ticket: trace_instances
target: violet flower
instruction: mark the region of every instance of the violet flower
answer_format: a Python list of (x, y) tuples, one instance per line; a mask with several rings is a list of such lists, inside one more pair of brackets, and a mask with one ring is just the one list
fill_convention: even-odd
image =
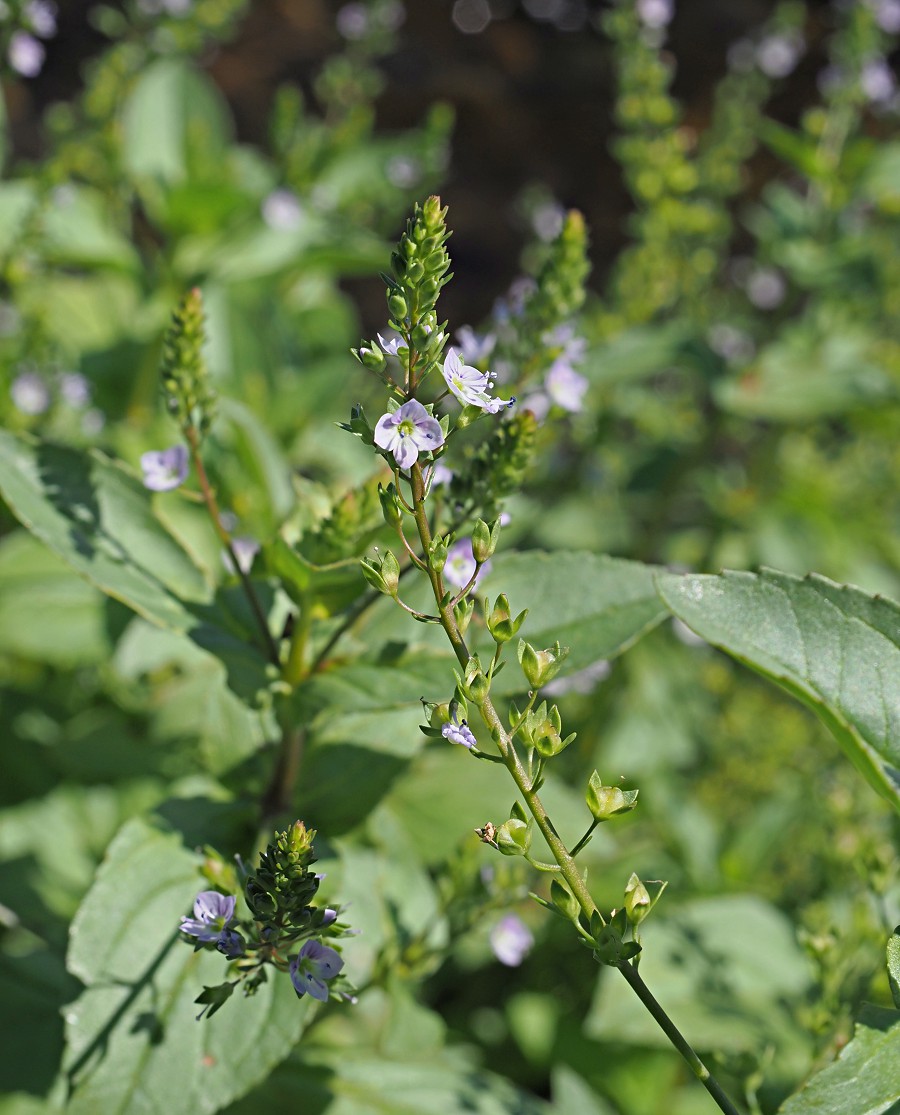
[(458, 710), (454, 709), (451, 720), (443, 724), (441, 731), (443, 737), (451, 742), (465, 747), (470, 750), (477, 746), (477, 740), (469, 727), (465, 718), (458, 720)]
[(488, 372), (481, 372), (476, 368), (465, 364), (456, 349), (450, 347), (442, 367), (442, 375), (449, 390), (462, 404), (478, 406), (488, 413), (496, 413), (504, 407), (512, 406), (515, 401), (515, 396), (508, 400), (504, 400), (488, 395), (494, 376)]
[(416, 400), (409, 400), (392, 413), (386, 413), (378, 420), (374, 432), (374, 442), (380, 448), (392, 453), (399, 468), (406, 469), (412, 466), (418, 458), (420, 451), (433, 451), (444, 444), (444, 435), (439, 422), (428, 413), (423, 405)]
[(144, 486), (153, 491), (167, 491), (175, 489), (183, 483), (187, 476), (189, 461), (187, 447), (178, 444), (161, 451), (150, 451), (143, 454), (140, 459)]
[(534, 940), (532, 933), (518, 916), (511, 914), (506, 916), (494, 926), (490, 933), (490, 944), (496, 958), (503, 964), (510, 967), (515, 967), (520, 965), (533, 946)]
[(189, 936), (195, 937), (202, 942), (219, 942), (234, 917), (236, 901), (234, 896), (224, 895), (217, 891), (204, 891), (197, 895), (193, 908), (194, 918), (182, 916), (180, 930)]
[[(477, 566), (473, 552), (471, 538), (464, 538), (456, 542), (449, 548), (443, 571), (444, 580), (458, 588), (466, 587), (476, 570)], [(479, 572), (480, 576), (490, 571), (491, 564), (489, 561), (482, 564)]]
[(307, 992), (314, 998), (323, 1002), (327, 1001), (329, 992), (326, 981), (333, 979), (343, 968), (344, 962), (338, 952), (316, 940), (311, 939), (304, 944), (297, 955), (291, 958), (289, 966), (290, 976), (297, 995), (301, 997)]

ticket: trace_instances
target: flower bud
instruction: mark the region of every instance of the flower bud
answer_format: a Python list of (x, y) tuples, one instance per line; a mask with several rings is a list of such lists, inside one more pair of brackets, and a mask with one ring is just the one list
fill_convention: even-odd
[(373, 341), (368, 344), (352, 351), (359, 361), (368, 369), (377, 373), (382, 371), (386, 365), (386, 359), (384, 353)]
[(485, 618), (488, 629), (495, 642), (501, 643), (511, 640), (517, 633), (528, 613), (527, 609), (523, 610), (515, 619), (511, 618), (509, 603), (505, 594), (501, 594), (496, 601), (493, 609), (488, 615), (487, 608), (487, 601), (485, 601)]
[(636, 874), (632, 873), (626, 886), (624, 908), (629, 921), (634, 926), (639, 925), (649, 913), (652, 906), (651, 897), (646, 887)]
[(569, 653), (569, 648), (562, 648), (557, 640), (553, 647), (538, 651), (524, 640), (520, 640), (518, 648), (518, 658), (524, 675), (532, 689), (537, 689), (552, 679), (558, 672), (563, 661)]
[(365, 558), (361, 561), (362, 572), (367, 582), (380, 592), (391, 597), (396, 597), (399, 584), (399, 563), (391, 551), (387, 550), (383, 557), (373, 559)]
[(474, 611), (475, 603), (474, 599), (470, 598), (464, 598), (455, 604), (453, 610), (454, 618), (458, 627), (460, 634), (465, 635)]
[(573, 920), (579, 915), (580, 906), (577, 900), (566, 887), (554, 878), (550, 885), (550, 896), (553, 906), (568, 919)]
[(394, 291), (389, 294), (387, 299), (389, 311), (394, 319), (399, 322), (406, 318), (408, 311), (408, 306), (406, 300), (399, 291)]
[(488, 561), (494, 552), (499, 539), (500, 527), (499, 519), (488, 525), (483, 519), (477, 519), (473, 527), (472, 536), (472, 549), (476, 562), (480, 565)]
[(385, 489), (379, 482), (378, 493), (384, 519), (388, 526), (395, 529), (399, 527), (402, 519), (402, 513), (395, 486), (392, 482)]
[(626, 791), (614, 786), (604, 786), (598, 773), (594, 771), (591, 776), (586, 794), (586, 802), (593, 817), (599, 821), (606, 821), (612, 817), (628, 812), (635, 807), (639, 791), (635, 790)]
[(526, 822), (518, 818), (511, 818), (496, 830), (495, 838), (498, 848), (502, 854), (510, 856), (522, 856), (527, 854), (531, 843), (531, 826)]
[(443, 569), (446, 563), (448, 548), (447, 538), (437, 535), (431, 541), (428, 552), (428, 563), (430, 568), (435, 572), (440, 573)]
[(490, 683), (481, 668), (477, 656), (473, 656), (468, 661), (460, 688), (467, 699), (476, 704), (480, 704), (487, 697), (490, 690)]

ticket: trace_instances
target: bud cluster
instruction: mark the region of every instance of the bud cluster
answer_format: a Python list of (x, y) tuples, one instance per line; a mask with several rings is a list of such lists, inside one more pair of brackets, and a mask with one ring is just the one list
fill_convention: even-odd
[(215, 396), (203, 353), (205, 333), (202, 297), (199, 288), (193, 288), (184, 297), (177, 309), (173, 312), (172, 321), (164, 337), (160, 374), (168, 411), (176, 420), (183, 431), (194, 430), (201, 438), (208, 432), (215, 411)]
[(307, 830), (303, 822), (298, 820), (289, 829), (277, 834), (275, 839), (261, 855), (257, 871), (247, 879), (245, 886), (247, 904), (253, 916), (260, 922), (286, 928), (300, 928), (309, 925), (314, 916), (309, 907), (319, 887), (319, 877), (309, 869), (316, 859), (313, 849), (315, 830)]

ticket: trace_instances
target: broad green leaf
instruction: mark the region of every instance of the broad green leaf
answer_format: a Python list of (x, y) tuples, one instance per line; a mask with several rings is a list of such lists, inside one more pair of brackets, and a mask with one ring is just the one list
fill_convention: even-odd
[(86, 187), (67, 184), (55, 190), (41, 215), (46, 255), (51, 262), (80, 266), (104, 265), (132, 269), (137, 266), (139, 258), (134, 248), (112, 222), (106, 198), (99, 192)]
[(765, 569), (760, 574), (726, 573), (719, 575), (660, 575), (657, 579), (660, 595), (671, 611), (703, 638), (775, 681), (814, 710), (833, 733), (851, 760), (879, 792), (900, 809), (900, 607), (892, 601), (812, 575), (803, 579)]
[(178, 834), (161, 830), (145, 820), (135, 818), (119, 832), (71, 927), (68, 967), (87, 987), (81, 997), (66, 1010), (67, 1057), (64, 1068), (74, 1092), (66, 1110), (76, 1115), (159, 1115), (211, 1115), (259, 1083), (299, 1040), (310, 1008), (309, 999), (298, 1001), (288, 978), (272, 978), (247, 1000), (238, 994), (210, 1020), (195, 1021), (199, 1008), (194, 1001), (204, 986), (223, 983), (227, 966), (220, 955), (194, 949), (177, 938), (178, 917), (189, 910), (196, 893), (203, 888), (196, 855), (184, 848)]
[[(645, 925), (641, 973), (657, 999), (695, 1048), (725, 1053), (753, 1052), (770, 1043), (795, 1061), (800, 1072), (805, 1066), (806, 1051), (784, 1004), (798, 1001), (812, 986), (811, 964), (795, 940), (792, 924), (778, 910), (753, 896), (734, 896), (697, 900), (666, 916), (660, 909)], [(593, 1038), (653, 1048), (665, 1048), (668, 1040), (619, 974), (613, 971), (603, 973), (585, 1028)]]
[(196, 622), (183, 602), (208, 600), (210, 591), (193, 562), (163, 527), (153, 511), (151, 498), (138, 480), (121, 467), (98, 452), (86, 453), (1, 432), (0, 437), (0, 492), (23, 524), (53, 551), (95, 586), (159, 625), (185, 631)]
[(208, 79), (197, 72), (184, 59), (170, 57), (161, 59), (144, 70), (125, 103), (122, 114), (125, 166), (132, 176), (139, 178), (146, 176), (174, 183), (189, 176), (196, 160), (202, 158), (211, 164), (215, 156), (223, 153), (229, 125), (220, 95)]
[(110, 638), (105, 626), (103, 596), (35, 538), (23, 530), (7, 535), (0, 544), (0, 653), (17, 655), (58, 666), (83, 666), (103, 662), (110, 653)]
[(897, 1112), (900, 1100), (900, 1011), (867, 1004), (862, 1009), (853, 1038), (844, 1048), (835, 1062), (814, 1075), (800, 1091), (786, 1101), (778, 1111), (783, 1115), (882, 1115)]
[(290, 479), (290, 467), (281, 449), (264, 423), (247, 407), (233, 400), (222, 398), (219, 403), (220, 412), (231, 424), (238, 443), (237, 447), (249, 479), (255, 480), (267, 494), (270, 517), (278, 524), (294, 506), (295, 498)]
[(26, 219), (37, 203), (37, 197), (33, 183), (25, 180), (0, 182), (0, 254), (5, 255), (15, 243), (21, 234)]

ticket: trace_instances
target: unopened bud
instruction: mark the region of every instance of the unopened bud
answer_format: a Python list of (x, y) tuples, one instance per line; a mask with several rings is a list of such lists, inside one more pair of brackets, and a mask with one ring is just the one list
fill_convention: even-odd
[(617, 786), (604, 786), (598, 773), (594, 771), (590, 778), (585, 800), (592, 815), (597, 821), (606, 821), (612, 817), (628, 812), (636, 806), (639, 790), (624, 791)]

